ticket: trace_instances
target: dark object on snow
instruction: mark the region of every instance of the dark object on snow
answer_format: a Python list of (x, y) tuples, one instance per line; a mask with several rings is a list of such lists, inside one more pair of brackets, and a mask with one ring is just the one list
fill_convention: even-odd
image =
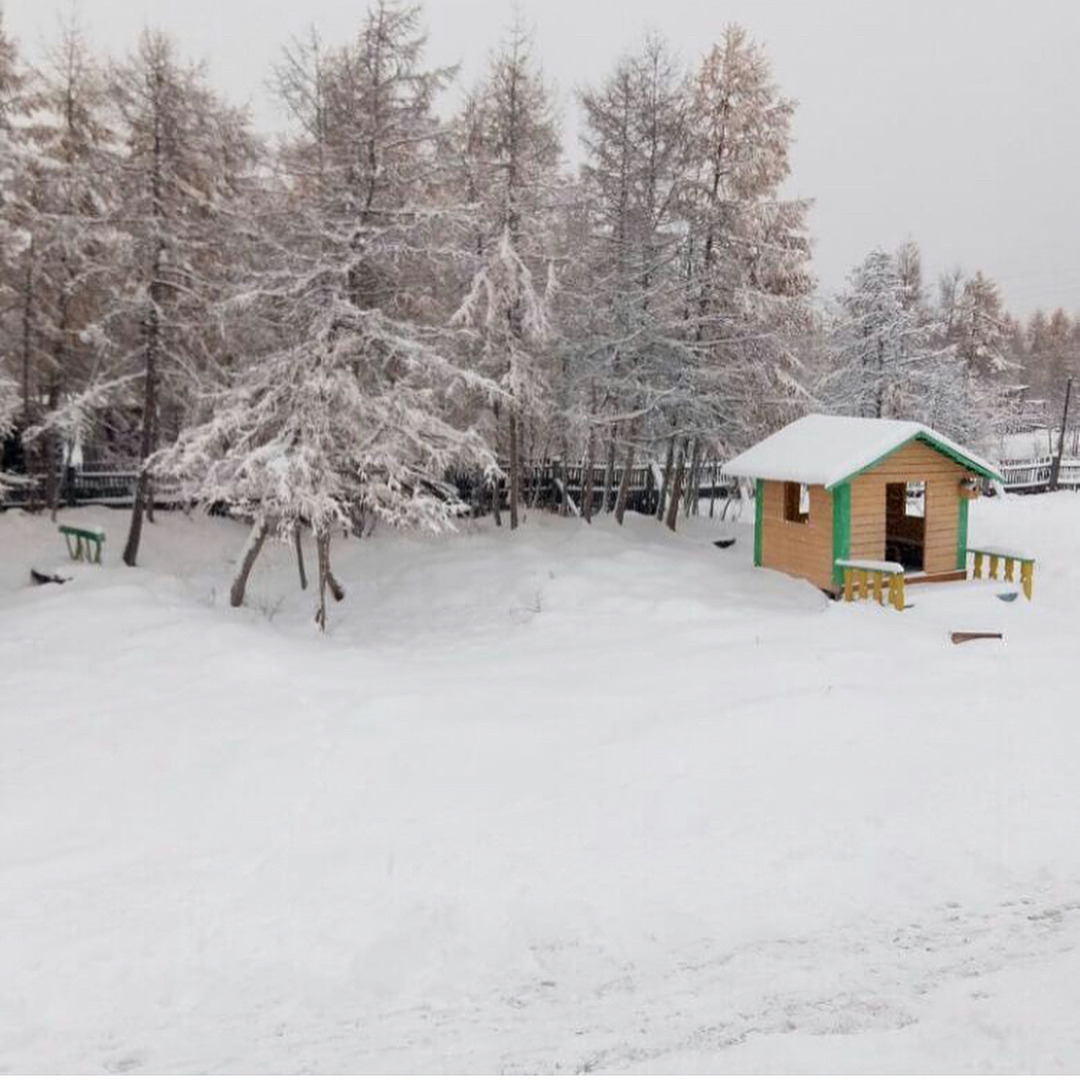
[(974, 640), (987, 639), (1003, 640), (1003, 634), (999, 632), (951, 632), (951, 640), (953, 644), (959, 644)]
[(995, 594), (998, 599), (1010, 603), (1018, 599), (1019, 593), (1015, 591)]
[(731, 547), (736, 543), (736, 538), (728, 538), (726, 539), (720, 539), (713, 541), (713, 545), (720, 549), (726, 549)]
[(43, 573), (31, 568), (30, 572), (31, 580), (34, 585), (57, 584), (63, 584), (71, 579), (57, 574), (51, 574)]

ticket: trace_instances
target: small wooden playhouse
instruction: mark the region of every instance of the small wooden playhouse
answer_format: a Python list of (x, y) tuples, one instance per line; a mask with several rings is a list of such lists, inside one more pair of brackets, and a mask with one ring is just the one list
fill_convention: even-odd
[(754, 564), (807, 579), (832, 595), (867, 596), (871, 587), (880, 602), (886, 587), (890, 601), (902, 608), (904, 583), (964, 580), (970, 554), (975, 554), (975, 576), (982, 575), (982, 554), (989, 556), (995, 578), (999, 561), (1008, 560), (1007, 577), (1012, 581), (1014, 562), (1020, 567), (1025, 592), (1030, 597), (1033, 560), (1003, 552), (969, 552), (967, 534), (968, 512), (983, 479), (1001, 480), (995, 469), (978, 456), (920, 423), (888, 419), (811, 415), (790, 424), (725, 464), (725, 474), (753, 479), (757, 484)]

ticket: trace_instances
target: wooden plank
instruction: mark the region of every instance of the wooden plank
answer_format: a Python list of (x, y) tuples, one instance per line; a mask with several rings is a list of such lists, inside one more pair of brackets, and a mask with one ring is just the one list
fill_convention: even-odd
[(1003, 634), (999, 632), (952, 632), (950, 636), (953, 644), (958, 644), (977, 640), (986, 639), (1003, 640)]

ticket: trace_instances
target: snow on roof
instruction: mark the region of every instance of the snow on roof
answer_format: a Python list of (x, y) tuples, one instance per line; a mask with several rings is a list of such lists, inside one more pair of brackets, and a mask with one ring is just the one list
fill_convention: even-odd
[(1001, 479), (994, 467), (976, 455), (922, 424), (913, 421), (811, 414), (793, 422), (726, 463), (723, 468), (724, 474), (766, 480), (790, 481), (832, 487), (860, 472), (913, 439), (918, 439), (977, 473), (993, 479)]

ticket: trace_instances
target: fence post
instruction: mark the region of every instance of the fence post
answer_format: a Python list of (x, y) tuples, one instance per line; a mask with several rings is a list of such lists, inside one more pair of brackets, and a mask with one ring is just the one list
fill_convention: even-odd
[(1061, 465), (1065, 442), (1073, 378), (1069, 376), (1067, 380), (1061, 430), (1060, 432), (1057, 452), (1053, 460), (1049, 483), (1049, 491), (1056, 491), (1058, 487)]

